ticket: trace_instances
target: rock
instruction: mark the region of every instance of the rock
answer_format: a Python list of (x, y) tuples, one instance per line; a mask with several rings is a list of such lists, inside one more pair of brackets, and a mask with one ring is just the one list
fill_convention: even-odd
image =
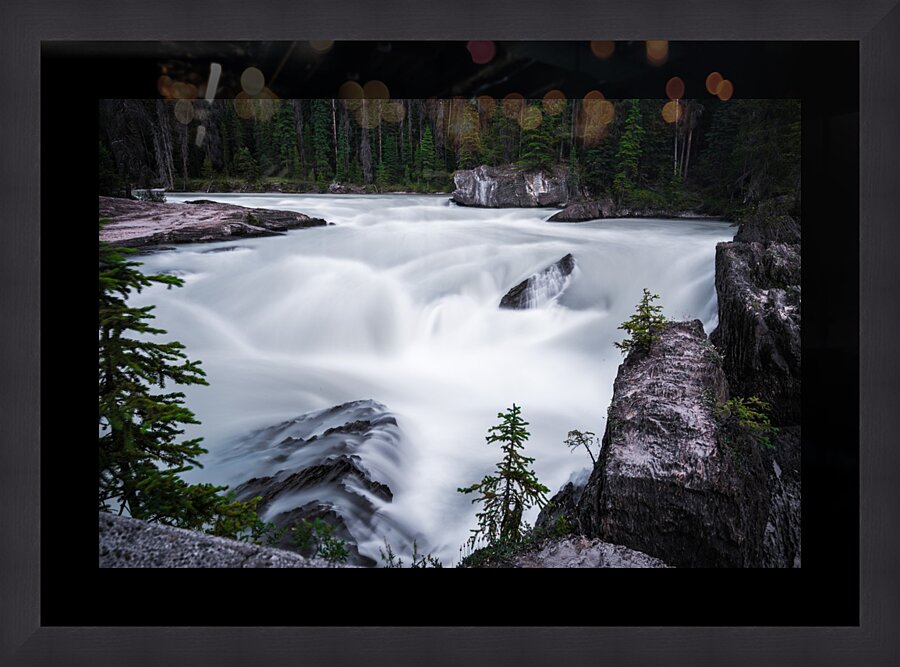
[(734, 240), (738, 242), (776, 242), (792, 244), (801, 244), (801, 226), (799, 220), (794, 218), (790, 213), (794, 203), (789, 197), (781, 197), (760, 202), (753, 213), (747, 216), (742, 223)]
[(361, 185), (338, 183), (340, 182), (331, 182), (328, 187), (328, 194), (364, 194), (367, 192), (367, 188)]
[(564, 538), (554, 538), (513, 558), (507, 567), (526, 568), (668, 568), (665, 563), (644, 553), (619, 545), (607, 543), (597, 539), (592, 540), (581, 536), (573, 536)]
[(582, 222), (601, 219), (620, 218), (628, 218), (701, 219), (712, 220), (719, 218), (685, 210), (677, 210), (655, 207), (640, 207), (618, 206), (610, 199), (571, 203), (562, 210), (548, 218), (548, 222)]
[(558, 261), (524, 280), (511, 289), (500, 301), (499, 307), (511, 309), (526, 309), (540, 307), (555, 300), (563, 292), (570, 282), (569, 278), (575, 267), (575, 262), (572, 254), (567, 254)]
[(725, 443), (713, 407), (727, 399), (727, 385), (718, 354), (708, 341), (700, 321), (668, 323), (648, 352), (632, 351), (619, 368), (600, 455), (578, 506), (578, 529), (586, 535), (641, 551), (678, 567), (753, 567), (761, 565), (763, 536), (768, 509), (768, 496), (761, 447), (752, 441)]
[(542, 207), (561, 206), (568, 198), (567, 171), (562, 167), (558, 167), (552, 172), (527, 172), (511, 167), (489, 167), (483, 165), (475, 169), (454, 172), (455, 189), (451, 197), (458, 205), (491, 208), (514, 207)]
[(801, 428), (797, 427), (783, 427), (772, 439), (775, 450), (767, 453), (766, 461), (770, 494), (770, 503), (764, 538), (764, 566), (772, 568), (799, 568), (801, 564), (801, 509), (800, 442)]
[(565, 521), (565, 526), (571, 529), (578, 525), (578, 505), (590, 475), (592, 469), (586, 468), (572, 474), (569, 479), (541, 510), (535, 524), (537, 530), (551, 531), (555, 529), (560, 518)]
[[(335, 536), (345, 540), (351, 553), (349, 562), (362, 565), (374, 565), (374, 560), (360, 554), (357, 545), (363, 541), (383, 541), (378, 532), (378, 509), (394, 497), (387, 483), (392, 471), (391, 466), (398, 461), (400, 434), (396, 419), (383, 405), (371, 400), (361, 400), (306, 414), (239, 439), (226, 448), (224, 464), (237, 464), (254, 476), (236, 486), (235, 493), (240, 500), (261, 496), (258, 510), (263, 519), (283, 528), (290, 528), (304, 519), (322, 518), (335, 528)], [(287, 533), (277, 544), (284, 548), (295, 548), (291, 536)]]
[(762, 202), (745, 218), (733, 242), (718, 244), (716, 255), (716, 288), (718, 296), (718, 326), (711, 338), (724, 357), (724, 367), (732, 394), (747, 397), (756, 396), (770, 404), (770, 420), (781, 432), (771, 440), (776, 449), (765, 454), (770, 504), (764, 544), (764, 564), (768, 567), (799, 567), (801, 562), (800, 528), (801, 488), (800, 472), (801, 440), (801, 249), (800, 222), (790, 214), (797, 202), (785, 197)]
[(746, 397), (756, 396), (771, 404), (773, 424), (800, 424), (801, 366), (801, 321), (800, 246), (795, 244), (748, 242), (727, 242), (718, 244), (716, 251), (716, 274), (715, 281), (718, 300), (719, 325), (710, 337), (724, 358), (724, 366), (732, 394)]
[(324, 220), (293, 212), (251, 208), (202, 200), (196, 200), (190, 204), (158, 203), (117, 198), (99, 197), (99, 217), (110, 219), (100, 232), (100, 240), (122, 246), (141, 247), (166, 243), (191, 243), (227, 240), (236, 237), (273, 236), (291, 229), (327, 225)]
[(310, 568), (331, 567), (330, 563), (321, 559), (309, 559), (292, 552), (259, 546), (244, 542), (211, 536), (203, 533), (176, 528), (100, 512), (99, 517), (99, 568)]

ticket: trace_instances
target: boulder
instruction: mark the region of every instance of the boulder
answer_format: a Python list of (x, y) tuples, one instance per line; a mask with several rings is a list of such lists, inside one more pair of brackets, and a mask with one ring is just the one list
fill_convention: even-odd
[(170, 243), (191, 243), (220, 241), (240, 237), (273, 236), (292, 229), (327, 225), (325, 220), (294, 212), (252, 208), (197, 199), (191, 203), (159, 203), (118, 198), (99, 197), (99, 217), (109, 219), (100, 232), (100, 240), (120, 246), (141, 247)]
[(491, 167), (483, 165), (475, 169), (455, 171), (454, 176), (455, 191), (451, 194), (453, 201), (463, 206), (494, 208), (515, 207), (543, 207), (562, 206), (568, 197), (567, 172), (564, 167), (558, 167), (552, 172), (538, 171), (528, 172), (512, 167)]
[(692, 219), (711, 220), (720, 219), (715, 216), (706, 215), (688, 210), (676, 210), (660, 207), (618, 206), (610, 199), (571, 203), (562, 210), (548, 218), (548, 222), (583, 222), (600, 219), (621, 218), (637, 218)]
[[(388, 485), (393, 463), (398, 462), (400, 434), (396, 419), (384, 405), (371, 400), (360, 400), (305, 414), (238, 439), (226, 447), (223, 464), (250, 471), (253, 476), (239, 484), (234, 489), (239, 500), (261, 497), (258, 510), (263, 519), (287, 530), (304, 520), (323, 519), (334, 528), (334, 536), (344, 540), (351, 554), (349, 563), (373, 566), (374, 560), (359, 553), (358, 544), (362, 541), (380, 540), (376, 515), (380, 507), (392, 500), (393, 495)], [(278, 546), (291, 549), (296, 548), (289, 532), (278, 541)]]
[(104, 568), (316, 568), (333, 566), (325, 560), (305, 558), (293, 552), (259, 546), (245, 542), (216, 537), (202, 533), (100, 512), (99, 517), (99, 567)]
[(553, 538), (512, 558), (506, 566), (518, 568), (669, 568), (663, 561), (646, 554), (623, 546), (604, 542), (598, 539), (590, 539), (580, 536), (572, 536), (563, 538)]
[(567, 254), (556, 262), (527, 278), (508, 291), (500, 301), (499, 308), (516, 309), (526, 309), (540, 307), (554, 301), (566, 288), (570, 281), (570, 277), (575, 267), (575, 262), (572, 254)]
[(536, 530), (551, 531), (557, 529), (559, 520), (562, 519), (566, 528), (572, 529), (578, 525), (578, 506), (591, 472), (589, 467), (572, 474), (568, 480), (541, 510), (535, 524)]
[(648, 351), (632, 351), (620, 367), (616, 379), (600, 456), (579, 502), (577, 528), (587, 536), (642, 551), (677, 567), (758, 567), (762, 561), (762, 545), (768, 509), (768, 497), (761, 445), (749, 438), (727, 442), (716, 414), (716, 406), (727, 399), (727, 384), (719, 356), (708, 340), (699, 320), (668, 323)]

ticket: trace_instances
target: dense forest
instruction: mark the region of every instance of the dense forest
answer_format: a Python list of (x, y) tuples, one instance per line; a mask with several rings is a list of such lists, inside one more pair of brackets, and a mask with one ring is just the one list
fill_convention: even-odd
[(589, 96), (582, 100), (546, 97), (543, 101), (509, 98), (372, 100), (350, 99), (171, 101), (161, 100), (102, 100), (99, 107), (99, 194), (128, 196), (133, 188), (162, 188), (179, 191), (246, 191), (325, 192), (343, 189), (373, 191), (445, 192), (453, 189), (452, 172), (482, 165), (515, 166), (528, 170), (566, 168), (571, 200), (609, 197), (629, 205), (679, 207), (714, 213), (729, 213), (759, 199), (788, 195), (799, 209), (800, 184), (800, 104), (798, 100), (609, 100)]

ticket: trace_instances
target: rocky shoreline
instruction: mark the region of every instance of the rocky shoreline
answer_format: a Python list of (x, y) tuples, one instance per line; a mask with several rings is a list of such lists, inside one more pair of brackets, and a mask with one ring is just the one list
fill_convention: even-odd
[(203, 200), (184, 203), (160, 203), (100, 196), (99, 201), (99, 217), (108, 219), (100, 232), (100, 240), (116, 245), (140, 248), (154, 245), (178, 243), (199, 243), (229, 240), (238, 237), (276, 236), (293, 229), (321, 226), (328, 224), (325, 220), (294, 212), (246, 207)]

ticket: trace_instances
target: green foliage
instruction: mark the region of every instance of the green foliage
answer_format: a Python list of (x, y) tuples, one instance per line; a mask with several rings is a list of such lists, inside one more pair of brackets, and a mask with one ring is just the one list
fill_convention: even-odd
[(617, 328), (627, 331), (628, 337), (622, 341), (613, 343), (625, 355), (632, 350), (648, 351), (654, 341), (659, 339), (659, 334), (667, 321), (666, 317), (662, 315), (662, 307), (651, 303), (659, 298), (659, 295), (651, 293), (644, 287), (642, 298), (631, 318)]
[(504, 457), (497, 465), (494, 475), (486, 475), (479, 483), (463, 488), (457, 488), (460, 493), (479, 493), (472, 503), (483, 502), (483, 510), (477, 514), (479, 527), (472, 530), (470, 541), (473, 545), (480, 538), (486, 539), (488, 544), (499, 542), (516, 542), (523, 536), (522, 519), (524, 512), (534, 506), (543, 507), (547, 501), (546, 494), (550, 491), (547, 487), (539, 483), (533, 470), (528, 467), (535, 460), (520, 453), (530, 434), (525, 428), (529, 424), (520, 417), (521, 408), (514, 404), (506, 413), (498, 413), (501, 423), (490, 428), (486, 440), (489, 445), (499, 441)]
[(311, 557), (320, 557), (334, 564), (346, 562), (350, 555), (345, 542), (332, 534), (335, 528), (317, 516), (311, 521), (305, 519), (294, 525), (291, 529), (291, 535), (295, 545), (301, 554)]
[(770, 407), (768, 403), (755, 396), (746, 398), (740, 397), (733, 397), (717, 408), (716, 415), (723, 424), (732, 434), (741, 433), (747, 434), (760, 445), (770, 449), (774, 449), (771, 440), (771, 436), (777, 433), (778, 429), (771, 424), (768, 414)]
[(234, 537), (249, 528), (255, 519), (256, 499), (239, 503), (221, 493), (227, 488), (206, 484), (188, 484), (179, 475), (199, 465), (197, 458), (207, 451), (200, 446), (201, 438), (177, 441), (184, 432), (180, 425), (198, 423), (192, 412), (183, 405), (184, 393), (173, 391), (154, 391), (155, 386), (165, 390), (167, 383), (178, 385), (207, 384), (199, 362), (189, 361), (180, 342), (160, 343), (149, 338), (167, 333), (150, 325), (152, 306), (134, 307), (126, 303), (129, 295), (157, 283), (170, 288), (184, 284), (179, 278), (168, 275), (145, 275), (136, 269), (141, 264), (124, 258), (134, 250), (112, 247), (100, 241), (99, 254), (99, 510), (130, 514), (134, 518)]
[(588, 431), (582, 432), (578, 430), (572, 430), (567, 433), (567, 438), (564, 443), (574, 452), (577, 449), (583, 447), (587, 452), (591, 459), (592, 463), (596, 464), (596, 460), (590, 446), (597, 446), (598, 452), (600, 445), (599, 440), (593, 432)]
[(537, 548), (548, 539), (561, 538), (571, 535), (573, 531), (565, 517), (559, 516), (551, 528), (533, 528), (527, 526), (521, 537), (516, 540), (503, 540), (492, 543), (480, 538), (474, 541), (471, 540), (460, 548), (460, 559), (456, 567), (465, 568), (498, 567), (506, 567), (510, 565), (510, 561), (519, 555), (533, 548)]
[[(558, 124), (555, 116), (546, 113), (538, 125), (531, 129), (522, 130), (521, 139), (520, 156), (517, 164), (525, 170), (542, 170), (551, 169), (558, 161), (556, 153), (556, 135)], [(541, 117), (541, 103), (533, 103), (528, 105), (526, 111)]]
[(617, 170), (613, 182), (613, 191), (619, 203), (626, 201), (631, 193), (638, 184), (642, 140), (644, 133), (641, 108), (638, 100), (632, 100), (626, 118), (624, 129), (619, 139), (618, 149), (616, 155)]
[(109, 196), (120, 196), (122, 189), (122, 182), (115, 164), (112, 155), (102, 142), (99, 142), (99, 149), (98, 189), (100, 195)]
[(237, 174), (251, 182), (255, 182), (259, 179), (260, 173), (258, 165), (247, 147), (242, 147), (236, 154), (234, 162), (234, 168)]
[[(443, 564), (439, 559), (428, 554), (422, 554), (418, 552), (417, 544), (414, 539), (413, 546), (413, 553), (411, 557), (410, 568), (422, 569), (431, 568), (443, 568)], [(385, 539), (385, 549), (379, 549), (381, 559), (384, 564), (383, 567), (388, 569), (403, 568), (403, 560), (394, 553), (390, 544)]]

